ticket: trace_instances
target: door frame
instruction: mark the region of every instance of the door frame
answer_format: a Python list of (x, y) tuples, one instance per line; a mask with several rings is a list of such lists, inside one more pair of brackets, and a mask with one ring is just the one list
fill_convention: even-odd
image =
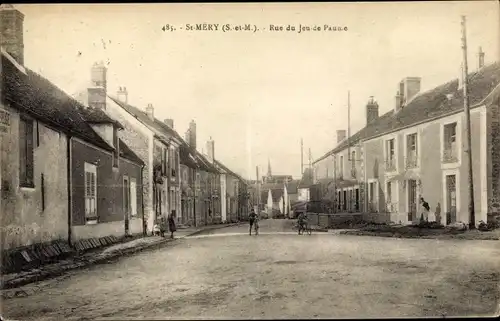
[(448, 201), (447, 188), (446, 177), (450, 175), (455, 175), (456, 202), (456, 212), (457, 216), (455, 220), (460, 221), (460, 219), (458, 216), (461, 210), (461, 204), (460, 181), (460, 172), (458, 167), (453, 169), (444, 169), (442, 172), (442, 184), (443, 192), (442, 221), (444, 217), (444, 225), (446, 225), (446, 214), (448, 211)]
[(410, 202), (410, 181), (414, 181), (415, 183), (415, 213), (412, 213), (411, 220), (408, 220), (409, 223), (413, 222), (413, 220), (417, 219), (418, 221), (418, 203), (420, 195), (419, 196), (418, 180), (414, 179), (408, 179), (405, 181), (406, 191), (406, 211), (408, 215), (409, 215), (411, 211)]

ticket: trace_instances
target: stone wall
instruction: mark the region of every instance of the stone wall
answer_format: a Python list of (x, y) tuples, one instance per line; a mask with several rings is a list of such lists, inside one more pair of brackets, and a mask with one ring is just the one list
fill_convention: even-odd
[[(19, 180), (19, 115), (17, 111), (9, 108), (11, 119), (10, 132), (2, 134), (1, 143), (1, 177), (2, 181), (0, 217), (1, 223), (1, 240), (2, 250), (62, 239), (67, 241), (68, 233), (68, 202), (67, 179), (67, 137), (63, 134), (48, 127), (34, 120), (34, 187), (30, 188), (20, 187)], [(42, 174), (44, 178), (42, 189)]]

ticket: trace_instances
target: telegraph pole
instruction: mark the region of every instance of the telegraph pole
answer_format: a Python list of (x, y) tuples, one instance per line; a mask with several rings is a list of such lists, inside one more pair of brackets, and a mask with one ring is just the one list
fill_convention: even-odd
[(348, 91), (348, 107), (347, 105), (348, 113), (348, 121), (347, 132), (348, 154), (348, 158), (349, 162), (351, 160), (350, 145), (350, 91)]
[(466, 134), (467, 142), (466, 149), (467, 157), (468, 179), (469, 205), (468, 203), (469, 215), (469, 229), (475, 229), (474, 189), (473, 184), (472, 150), (471, 145), (471, 133), (470, 110), (469, 102), (468, 83), (467, 49), (466, 30), (466, 16), (461, 16), (462, 41), (463, 63), (463, 85), (464, 105), (464, 109), (466, 125)]
[(301, 137), (301, 177), (303, 174), (304, 170), (303, 155), (303, 140)]
[(257, 184), (257, 215), (261, 216), (260, 215), (260, 201), (261, 203), (260, 196), (261, 198), (260, 191), (260, 185), (259, 174), (259, 170), (258, 166), (256, 166)]

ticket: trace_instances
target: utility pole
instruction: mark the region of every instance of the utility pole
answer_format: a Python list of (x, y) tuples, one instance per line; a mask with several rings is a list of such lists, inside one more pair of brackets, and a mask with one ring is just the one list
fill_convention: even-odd
[(303, 175), (304, 171), (303, 155), (303, 140), (301, 137), (301, 176)]
[(308, 160), (309, 162), (309, 170), (312, 180), (313, 185), (315, 183), (314, 180), (314, 175), (312, 165), (311, 149), (309, 148)]
[(351, 160), (350, 143), (350, 91), (348, 91), (348, 107), (347, 105), (348, 113), (348, 119), (347, 134), (348, 154), (348, 158), (349, 162)]
[(257, 184), (257, 216), (258, 214), (260, 218), (260, 201), (261, 203), (260, 196), (261, 198), (260, 191), (260, 185), (259, 174), (259, 170), (258, 166), (256, 166)]
[(475, 229), (474, 189), (473, 184), (472, 150), (471, 143), (471, 133), (470, 110), (469, 102), (468, 83), (467, 49), (466, 30), (466, 16), (461, 16), (462, 38), (463, 66), (463, 85), (464, 105), (464, 109), (466, 125), (466, 131), (467, 143), (466, 147), (467, 159), (468, 177), (469, 207), (468, 205), (469, 213), (469, 229)]

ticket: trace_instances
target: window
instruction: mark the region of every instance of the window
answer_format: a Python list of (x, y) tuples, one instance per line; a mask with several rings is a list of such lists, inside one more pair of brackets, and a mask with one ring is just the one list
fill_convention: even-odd
[(391, 139), (386, 141), (386, 170), (389, 171), (394, 171), (396, 167), (395, 156), (395, 139)]
[(351, 178), (356, 178), (356, 163), (355, 165), (356, 157), (356, 152), (354, 151), (352, 151), (351, 156)]
[(84, 181), (85, 195), (85, 218), (87, 224), (97, 223), (98, 216), (97, 213), (97, 200), (96, 196), (97, 180), (96, 175), (97, 173), (95, 165), (87, 163), (83, 166), (85, 167), (85, 175)]
[(115, 149), (113, 155), (113, 167), (117, 168), (118, 167), (119, 159), (119, 142), (117, 130), (116, 128), (113, 128), (113, 142)]
[(161, 162), (162, 176), (166, 176), (168, 169), (168, 148), (163, 148), (162, 146), (161, 151)]
[(458, 155), (456, 137), (457, 122), (449, 124), (444, 126), (444, 142), (443, 161), (448, 163), (453, 162), (458, 162)]
[(132, 217), (133, 217), (137, 216), (137, 183), (135, 178), (130, 178), (130, 195), (131, 213)]
[(34, 144), (33, 120), (28, 119), (21, 117), (19, 125), (19, 147), (20, 183), (19, 183), (21, 187), (34, 187)]
[(341, 157), (340, 155), (340, 162), (339, 175), (342, 180), (343, 177), (344, 161), (343, 156), (342, 155)]
[(178, 154), (176, 150), (173, 150), (172, 153), (173, 155), (172, 160), (171, 171), (171, 175), (172, 177), (176, 177), (178, 160)]
[(415, 133), (407, 136), (407, 155), (406, 164), (407, 168), (414, 168), (418, 166), (417, 159), (418, 154), (417, 147), (417, 134)]
[(391, 182), (389, 182), (387, 183), (386, 200), (387, 210), (388, 212), (392, 212), (392, 186)]

